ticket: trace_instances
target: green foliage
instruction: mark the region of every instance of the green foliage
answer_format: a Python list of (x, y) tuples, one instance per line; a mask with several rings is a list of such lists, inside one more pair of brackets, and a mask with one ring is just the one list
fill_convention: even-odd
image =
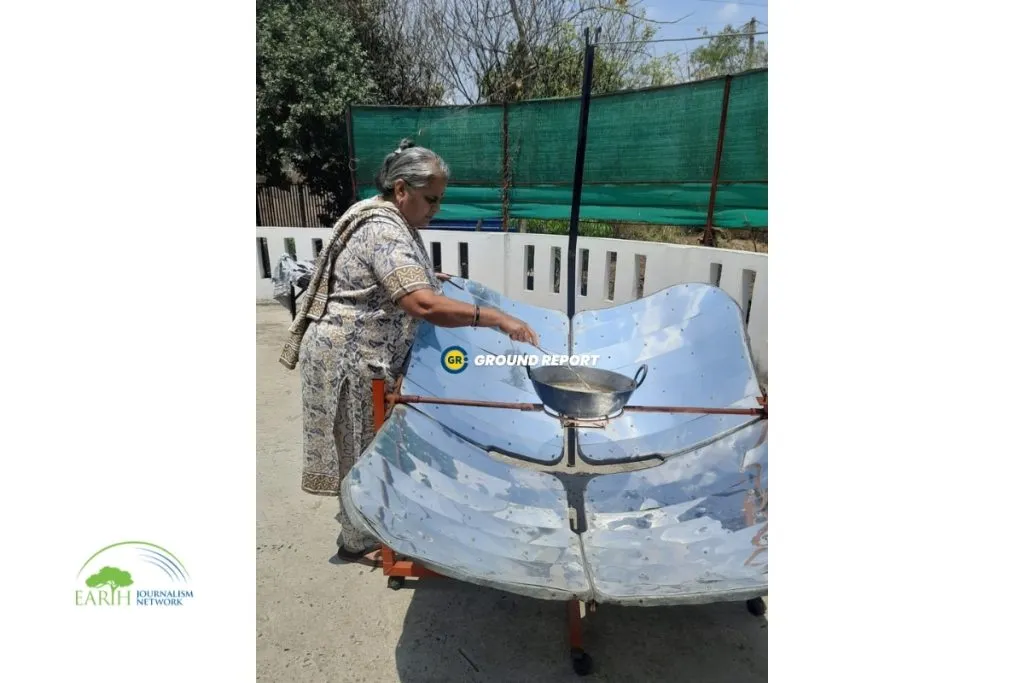
[(719, 34), (712, 36), (705, 28), (702, 32), (704, 36), (711, 36), (706, 45), (699, 47), (691, 52), (689, 62), (691, 77), (696, 80), (710, 78), (748, 70), (767, 67), (768, 59), (767, 45), (763, 41), (755, 40), (751, 51), (752, 25), (748, 24), (742, 29), (737, 29), (728, 24)]
[[(517, 101), (558, 97), (578, 96), (583, 76), (583, 42), (573, 26), (563, 26), (558, 30), (554, 39), (547, 44), (530, 47), (516, 40), (509, 47), (509, 56), (504, 63), (496, 65), (487, 71), (480, 86), (481, 95), (489, 102)], [(622, 88), (625, 82), (619, 64), (610, 61), (598, 50), (594, 59), (593, 88), (594, 93), (611, 92)]]
[(117, 589), (126, 587), (132, 585), (133, 581), (129, 572), (113, 567), (106, 566), (102, 568), (99, 572), (87, 578), (85, 583), (90, 588), (99, 588), (108, 585), (112, 593)]
[[(656, 38), (657, 30), (650, 24), (635, 19), (627, 23), (622, 17), (614, 18), (610, 17), (602, 20), (602, 24), (613, 22), (611, 42), (627, 41), (634, 44), (623, 46), (613, 46), (599, 47), (597, 52), (608, 55), (609, 69), (620, 75), (622, 82), (621, 89), (628, 89), (663, 86), (678, 82), (679, 58), (678, 54), (667, 54), (656, 58), (648, 53), (648, 42)], [(635, 6), (634, 10), (640, 13), (636, 16), (644, 17), (647, 13), (641, 8)], [(598, 92), (612, 92), (612, 90), (602, 90)]]
[[(568, 235), (569, 221), (561, 220), (539, 220), (531, 219), (525, 221), (524, 232), (537, 234), (560, 235)], [(596, 237), (611, 238), (617, 236), (617, 226), (610, 223), (587, 221), (580, 221), (578, 235), (585, 237)]]
[(352, 194), (346, 113), (353, 104), (381, 104), (409, 105), (438, 103), (443, 94), (428, 59), (418, 53), (414, 42), (419, 38), (403, 33), (401, 5), (387, 0), (257, 0), (257, 174), (264, 176), (268, 185), (285, 188), (292, 182), (304, 182), (313, 193), (325, 197), (325, 211), (319, 218), (325, 226), (341, 215), (354, 198)]
[(306, 180), (313, 192), (329, 195), (329, 203), (346, 205), (351, 191), (347, 161), (349, 157), (345, 120), (346, 108), (352, 103), (377, 101), (377, 87), (369, 73), (365, 54), (348, 19), (336, 10), (314, 1), (261, 0), (257, 6), (257, 173), (266, 176), (268, 184), (281, 187), (296, 179)]
[[(494, 103), (506, 101), (510, 102), (536, 99), (579, 96), (583, 76), (583, 60), (585, 40), (582, 24), (566, 22), (555, 28), (550, 38), (543, 44), (529, 45), (519, 39), (509, 43), (505, 60), (494, 64), (484, 72), (480, 85), (481, 96), (486, 101)], [(598, 8), (596, 17), (597, 25), (614, 36), (614, 42), (639, 41), (627, 49), (616, 46), (599, 47), (595, 52), (591, 91), (595, 94), (609, 93), (625, 89), (664, 85), (673, 82), (679, 58), (674, 54), (656, 58), (646, 55), (643, 46), (655, 36), (656, 29), (639, 21), (625, 22), (622, 15), (609, 8)]]

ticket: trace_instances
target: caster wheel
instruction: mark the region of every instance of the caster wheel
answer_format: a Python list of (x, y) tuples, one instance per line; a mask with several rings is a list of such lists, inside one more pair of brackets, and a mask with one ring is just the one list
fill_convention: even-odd
[(766, 612), (767, 606), (762, 598), (754, 598), (756, 599), (747, 600), (746, 603), (747, 608), (750, 613), (755, 616), (763, 616)]
[(592, 672), (593, 662), (589, 654), (580, 650), (573, 650), (571, 655), (572, 659), (573, 671), (580, 676), (587, 676)]
[(388, 587), (394, 590), (400, 590), (404, 585), (405, 580), (404, 577), (389, 577), (387, 583)]

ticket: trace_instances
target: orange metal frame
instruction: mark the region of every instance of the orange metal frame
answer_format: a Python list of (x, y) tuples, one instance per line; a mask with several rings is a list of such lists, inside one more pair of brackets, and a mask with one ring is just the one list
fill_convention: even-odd
[[(386, 545), (382, 545), (379, 555), (383, 573), (386, 577), (443, 577), (443, 576), (411, 561), (398, 559), (393, 549)], [(387, 417), (389, 411), (386, 402), (386, 386), (383, 379), (373, 379), (372, 384), (373, 414), (374, 431), (379, 431)]]
[(443, 576), (411, 561), (407, 560), (397, 560), (396, 555), (392, 549), (386, 545), (381, 548), (380, 553), (382, 569), (385, 576), (416, 577), (443, 577)]

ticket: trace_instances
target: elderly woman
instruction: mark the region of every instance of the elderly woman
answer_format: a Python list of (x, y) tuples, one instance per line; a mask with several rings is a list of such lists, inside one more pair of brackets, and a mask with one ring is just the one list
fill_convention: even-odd
[[(354, 204), (337, 223), (318, 260), (307, 293), (301, 303), (280, 361), (288, 368), (300, 367), (302, 390), (304, 444), (303, 491), (318, 495), (339, 495), (342, 481), (374, 436), (370, 380), (383, 377), (390, 392), (403, 369), (419, 325), (424, 321), (443, 327), (485, 326), (499, 329), (515, 340), (538, 344), (537, 334), (525, 323), (498, 310), (455, 301), (442, 295), (440, 278), (435, 274), (418, 229), (425, 227), (438, 210), (446, 188), (449, 171), (444, 161), (434, 152), (405, 140), (386, 158), (375, 182), (380, 195)], [(339, 557), (357, 559), (378, 545), (353, 525), (342, 506), (340, 516)]]

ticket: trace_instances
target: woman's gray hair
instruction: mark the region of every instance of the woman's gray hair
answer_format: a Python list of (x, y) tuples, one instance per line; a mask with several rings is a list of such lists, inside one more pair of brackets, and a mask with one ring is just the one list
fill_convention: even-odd
[(410, 186), (416, 188), (424, 187), (438, 174), (446, 179), (450, 176), (448, 166), (441, 157), (430, 149), (416, 146), (412, 140), (407, 138), (402, 140), (398, 148), (387, 156), (376, 178), (376, 187), (384, 195), (391, 195), (398, 180), (403, 180)]

